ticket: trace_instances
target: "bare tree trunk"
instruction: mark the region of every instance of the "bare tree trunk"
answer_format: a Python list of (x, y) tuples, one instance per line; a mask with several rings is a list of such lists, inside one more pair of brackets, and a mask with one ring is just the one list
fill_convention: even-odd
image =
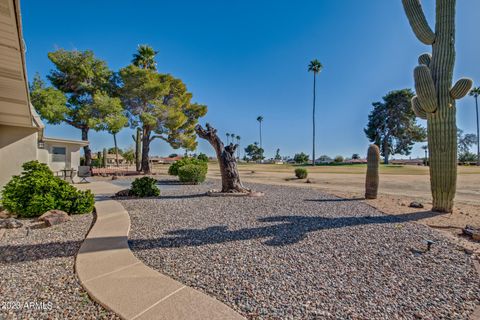
[(235, 152), (238, 145), (232, 143), (225, 147), (223, 143), (216, 134), (217, 130), (206, 123), (206, 130), (200, 125), (195, 126), (195, 130), (199, 137), (208, 141), (216, 151), (217, 158), (219, 163), (222, 180), (222, 188), (221, 192), (226, 193), (249, 193), (252, 191), (243, 186), (240, 180), (235, 156)]
[[(87, 145), (83, 147), (84, 149), (85, 162), (85, 166), (91, 166), (92, 157), (91, 154), (91, 150), (89, 146), (90, 145)], [(83, 141), (88, 141), (88, 134), (89, 128), (85, 127), (84, 126), (81, 130), (82, 138)]]

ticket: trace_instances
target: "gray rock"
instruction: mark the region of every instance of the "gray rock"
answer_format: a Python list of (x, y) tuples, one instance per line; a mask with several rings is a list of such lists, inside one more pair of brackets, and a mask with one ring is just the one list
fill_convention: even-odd
[(16, 219), (12, 218), (6, 218), (8, 219), (4, 219), (0, 220), (0, 228), (13, 229), (22, 227), (23, 225), (21, 222)]
[(423, 204), (419, 202), (414, 201), (410, 203), (409, 206), (409, 207), (414, 208), (424, 208)]

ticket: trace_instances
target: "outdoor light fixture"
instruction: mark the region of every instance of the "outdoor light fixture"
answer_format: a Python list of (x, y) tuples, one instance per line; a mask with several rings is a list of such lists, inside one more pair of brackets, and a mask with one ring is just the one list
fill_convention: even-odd
[(426, 240), (427, 246), (427, 251), (430, 251), (431, 247), (434, 243), (434, 241), (432, 240)]

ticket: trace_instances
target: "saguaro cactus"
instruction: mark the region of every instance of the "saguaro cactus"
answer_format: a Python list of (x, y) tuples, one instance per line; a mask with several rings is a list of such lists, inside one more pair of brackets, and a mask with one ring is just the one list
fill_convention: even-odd
[(102, 165), (102, 167), (106, 168), (107, 166), (107, 156), (108, 158), (107, 154), (108, 156), (107, 150), (105, 147), (103, 150)]
[(365, 188), (365, 199), (376, 199), (377, 197), (379, 181), (379, 169), (380, 155), (380, 151), (377, 145), (373, 144), (369, 146), (367, 156), (367, 170)]
[(430, 28), (424, 14), (420, 0), (402, 0), (405, 11), (411, 26), (418, 39), (424, 44), (432, 46), (432, 54), (427, 53), (420, 55), (418, 60), (419, 64), (414, 71), (415, 88), (417, 95), (412, 100), (412, 109), (418, 117), (427, 120), (428, 147), (430, 155), (430, 173), (431, 189), (433, 200), (433, 211), (444, 212), (451, 212), (453, 208), (453, 202), (456, 190), (457, 168), (457, 136), (455, 99), (463, 98), (467, 94), (473, 83), (470, 79), (460, 79), (452, 88), (452, 77), (455, 60), (455, 12), (456, 0), (436, 0), (436, 21), (435, 32)]
[(135, 154), (136, 170), (137, 172), (141, 171), (141, 160), (142, 140), (142, 130), (141, 128), (137, 128), (136, 132), (136, 136), (132, 135), (132, 138), (135, 143)]

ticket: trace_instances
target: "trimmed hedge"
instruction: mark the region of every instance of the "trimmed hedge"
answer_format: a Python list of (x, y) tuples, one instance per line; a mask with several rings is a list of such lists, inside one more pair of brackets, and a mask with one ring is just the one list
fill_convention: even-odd
[(208, 169), (208, 162), (195, 158), (187, 157), (181, 158), (183, 159), (178, 160), (172, 164), (170, 166), (168, 170), (169, 175), (178, 176), (178, 171), (180, 167), (187, 165), (196, 165), (203, 166), (205, 169), (205, 173)]
[(189, 164), (183, 166), (178, 169), (178, 173), (179, 179), (181, 182), (197, 184), (204, 182), (206, 178), (206, 175), (207, 171), (206, 167), (202, 165)]
[(131, 190), (131, 194), (138, 197), (146, 197), (159, 196), (160, 194), (160, 189), (156, 186), (157, 180), (153, 178), (149, 177), (141, 177), (143, 178), (138, 178), (133, 181), (132, 184)]
[(304, 168), (298, 168), (296, 169), (295, 170), (295, 176), (300, 179), (304, 179), (307, 178), (308, 174), (308, 171)]
[(23, 164), (23, 173), (19, 176), (15, 176), (3, 187), (2, 194), (1, 205), (10, 212), (16, 214), (21, 217), (36, 217), (41, 215), (47, 211), (55, 209), (62, 210), (70, 214), (79, 214), (92, 212), (94, 207), (94, 196), (89, 190), (85, 191), (80, 191), (65, 181), (55, 176), (48, 166), (35, 160)]

